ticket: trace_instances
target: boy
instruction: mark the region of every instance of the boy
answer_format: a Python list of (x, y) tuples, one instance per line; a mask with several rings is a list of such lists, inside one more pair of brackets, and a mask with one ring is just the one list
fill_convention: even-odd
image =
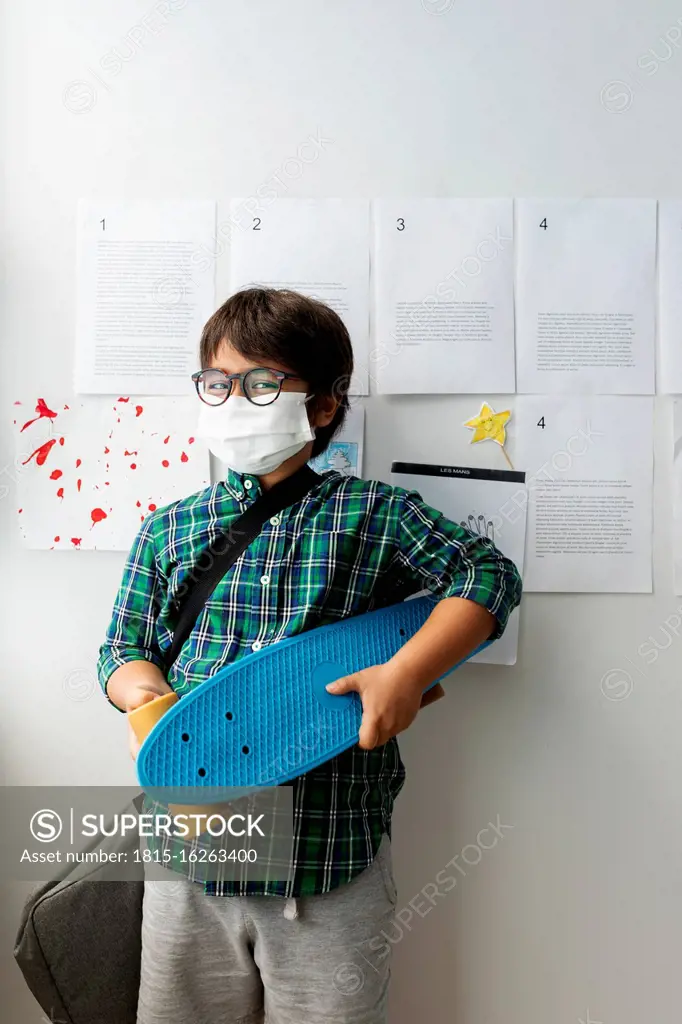
[(381, 1024), (386, 1021), (388, 955), (361, 971), (353, 957), (389, 928), (396, 904), (389, 840), (392, 806), (405, 778), (395, 736), (411, 724), (421, 705), (443, 694), (436, 688), (423, 700), (427, 686), (492, 635), (499, 636), (521, 595), (515, 567), (488, 540), (475, 536), (425, 504), (417, 493), (329, 471), (303, 499), (271, 518), (218, 585), (166, 680), (162, 669), (174, 627), (173, 599), (204, 551), (258, 496), (324, 450), (345, 418), (353, 363), (350, 339), (340, 318), (325, 305), (289, 291), (250, 289), (232, 296), (207, 322), (201, 338), (201, 371), (193, 375), (199, 398), (199, 430), (212, 452), (230, 467), (225, 480), (148, 516), (132, 548), (100, 658), (100, 681), (112, 704), (127, 712), (173, 689), (182, 696), (234, 659), (306, 630), (372, 609), (378, 586), (390, 567), (415, 591), (427, 588), (441, 597), (425, 624), (392, 659), (332, 684), (333, 693), (358, 691), (364, 711), (357, 746), (294, 781), (294, 865), (287, 882), (147, 883), (145, 887), (138, 1024), (343, 1024)]

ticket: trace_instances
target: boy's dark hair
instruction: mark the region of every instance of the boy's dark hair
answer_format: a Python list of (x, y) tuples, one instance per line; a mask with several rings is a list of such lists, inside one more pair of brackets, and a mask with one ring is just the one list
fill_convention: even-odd
[(314, 457), (323, 452), (344, 422), (349, 406), (347, 393), (353, 370), (353, 357), (351, 341), (347, 329), (338, 315), (323, 303), (290, 290), (251, 288), (235, 293), (209, 319), (203, 330), (200, 345), (201, 368), (208, 366), (215, 356), (222, 342), (226, 341), (242, 355), (268, 364), (269, 360), (282, 364), (309, 383), (310, 403), (314, 406), (317, 397), (332, 395), (341, 401), (335, 415), (329, 426), (317, 428), (312, 453)]

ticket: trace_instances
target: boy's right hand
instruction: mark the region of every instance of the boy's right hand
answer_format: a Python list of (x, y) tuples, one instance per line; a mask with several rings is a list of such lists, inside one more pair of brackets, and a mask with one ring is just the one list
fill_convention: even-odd
[[(113, 672), (107, 684), (107, 693), (111, 701), (121, 710), (127, 713), (134, 710), (155, 699), (173, 691), (159, 668), (150, 662), (136, 659), (121, 666)], [(129, 747), (131, 755), (135, 760), (141, 746), (129, 724)]]
[[(127, 696), (125, 709), (126, 713), (135, 710), (143, 705), (168, 693), (173, 692), (171, 687), (164, 680), (163, 685), (164, 689), (152, 689), (150, 683), (141, 683), (137, 686), (133, 686)], [(129, 722), (128, 727), (128, 743), (131, 756), (135, 761), (141, 745), (132, 727)]]

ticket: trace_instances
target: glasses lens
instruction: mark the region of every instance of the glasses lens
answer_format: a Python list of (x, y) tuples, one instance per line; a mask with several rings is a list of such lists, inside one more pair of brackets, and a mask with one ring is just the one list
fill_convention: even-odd
[(271, 404), (277, 397), (280, 390), (280, 380), (272, 371), (262, 368), (255, 368), (247, 373), (244, 379), (245, 396), (254, 404), (263, 405)]
[(198, 386), (199, 394), (203, 401), (211, 405), (219, 405), (223, 403), (230, 393), (231, 387), (231, 383), (221, 371), (209, 369), (204, 371), (199, 379)]

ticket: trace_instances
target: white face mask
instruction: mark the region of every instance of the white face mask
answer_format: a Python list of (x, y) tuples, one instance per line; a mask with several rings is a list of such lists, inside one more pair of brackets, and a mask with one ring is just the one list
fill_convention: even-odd
[(210, 451), (235, 471), (257, 475), (269, 473), (303, 448), (314, 436), (308, 420), (306, 395), (299, 392), (281, 392), (277, 399), (269, 405), (259, 406), (240, 396), (231, 396), (221, 405), (212, 407), (202, 402), (196, 434), (205, 440)]

